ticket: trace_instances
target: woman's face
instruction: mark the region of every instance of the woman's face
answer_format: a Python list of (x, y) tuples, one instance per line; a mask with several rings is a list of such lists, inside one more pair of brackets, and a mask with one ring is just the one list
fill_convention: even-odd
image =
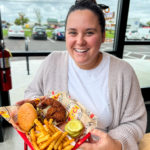
[(105, 35), (101, 33), (101, 29), (100, 25), (98, 21), (98, 18), (92, 11), (88, 10), (78, 10), (71, 12), (68, 18), (66, 26), (66, 46), (69, 53), (77, 65), (81, 68), (85, 69), (89, 69), (94, 68), (97, 62), (99, 55), (99, 50), (102, 42), (104, 42)]

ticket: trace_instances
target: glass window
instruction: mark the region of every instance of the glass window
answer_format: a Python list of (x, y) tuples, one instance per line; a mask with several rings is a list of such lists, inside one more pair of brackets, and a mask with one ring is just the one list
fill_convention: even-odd
[[(150, 2), (145, 0), (142, 1), (137, 3), (135, 1), (131, 1), (130, 3), (128, 19), (126, 32), (126, 36), (126, 40), (150, 40), (150, 34), (149, 36), (150, 26), (150, 19), (149, 15), (150, 11), (149, 8), (149, 4)], [(134, 31), (136, 31), (136, 37), (135, 35)], [(130, 31), (130, 34), (127, 33), (128, 32)]]
[[(64, 26), (65, 18), (67, 14), (69, 8), (74, 2), (74, 0), (69, 1), (65, 0), (61, 1), (61, 0), (57, 1), (53, 0), (6, 0), (0, 0), (0, 8), (1, 12), (2, 22), (4, 37), (4, 41), (7, 48), (11, 51), (26, 51), (25, 47), (25, 43), (28, 43), (28, 47), (29, 51), (45, 51), (62, 50), (66, 50), (65, 42), (64, 38), (63, 40), (59, 40), (59, 38), (52, 38), (52, 31), (56, 28)], [(9, 38), (8, 31), (9, 27), (15, 24), (20, 25), (23, 27), (23, 28), (25, 36), (24, 40), (19, 38), (14, 35), (12, 35), (14, 36)], [(43, 32), (43, 36), (42, 37), (42, 32), (39, 32), (39, 34), (35, 35), (33, 30), (35, 26), (42, 26), (46, 31), (46, 36)]]
[(106, 21), (106, 27), (105, 38), (105, 42), (102, 44), (101, 49), (103, 51), (113, 51), (113, 45), (115, 30), (116, 20), (117, 12), (117, 8), (118, 0), (108, 0), (110, 1), (102, 0), (97, 0), (97, 3), (103, 4), (110, 7), (109, 8), (109, 9), (104, 10), (104, 13)]
[[(15, 23), (16, 24), (20, 24), (23, 26), (25, 34), (26, 39), (28, 39), (29, 43), (29, 50), (33, 51), (38, 50), (48, 51), (51, 50), (66, 50), (65, 41), (56, 40), (60, 38), (57, 38), (52, 36), (52, 30), (58, 27), (64, 26), (65, 20), (69, 8), (73, 3), (74, 5), (75, 0), (69, 0), (71, 1), (63, 0), (56, 1), (54, 0), (12, 0), (1, 0), (0, 3), (0, 7), (2, 16), (4, 36), (7, 47), (11, 50), (19, 51), (20, 50), (25, 51), (25, 50), (24, 46), (25, 42), (21, 42), (20, 47), (14, 47), (10, 44), (12, 40), (8, 39), (7, 27)], [(115, 31), (116, 18), (117, 6), (118, 0), (112, 0), (108, 1), (102, 0), (97, 0), (98, 5), (99, 4), (103, 4), (110, 7), (108, 8), (110, 9), (105, 9), (104, 12), (106, 20), (106, 39), (104, 44), (102, 45), (101, 50), (104, 51), (112, 51)], [(38, 41), (39, 45), (36, 40), (33, 40), (33, 32), (32, 28), (37, 25), (41, 25), (46, 29), (47, 37), (47, 41), (44, 42)]]
[[(128, 42), (128, 40), (141, 41), (146, 41), (150, 40), (150, 33), (149, 35), (150, 27), (150, 16), (149, 18), (150, 10), (149, 8), (150, 2), (146, 0), (138, 1), (139, 2), (131, 0), (130, 3), (128, 19), (126, 33), (125, 38)], [(150, 45), (131, 45), (133, 46), (126, 45), (124, 48), (124, 50), (123, 59), (129, 62), (134, 69), (136, 73), (140, 83), (141, 88), (146, 87), (150, 87)]]

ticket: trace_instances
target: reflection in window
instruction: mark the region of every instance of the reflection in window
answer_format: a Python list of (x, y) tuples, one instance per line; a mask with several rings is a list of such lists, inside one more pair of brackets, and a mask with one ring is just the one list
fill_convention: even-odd
[(150, 46), (148, 45), (134, 45), (130, 46), (125, 46), (124, 49), (123, 59), (129, 63), (134, 69), (138, 78), (140, 85), (141, 88), (148, 87), (150, 86), (150, 77), (149, 79), (150, 75)]
[[(128, 30), (136, 30), (138, 33), (138, 37), (137, 39), (135, 38), (134, 40), (150, 40), (150, 33), (149, 35), (150, 29), (150, 16), (149, 18), (150, 8), (149, 10), (150, 1), (144, 0), (140, 1), (137, 2), (135, 1), (130, 1), (129, 13), (128, 17), (127, 28), (126, 32), (128, 32)], [(130, 40), (133, 39), (131, 34), (131, 38), (126, 36), (126, 40)]]
[[(128, 18), (126, 33), (125, 37), (127, 41), (128, 40), (132, 40), (139, 41), (150, 40), (150, 33), (149, 35), (150, 29), (150, 16), (149, 18), (150, 11), (149, 7), (150, 5), (150, 1), (144, 0), (140, 1), (130, 1), (129, 13)], [(130, 46), (125, 46), (124, 49), (124, 53), (123, 58), (130, 63), (133, 67), (136, 73), (139, 80), (140, 85), (142, 88), (145, 87), (149, 87), (150, 85), (150, 46), (148, 45), (134, 45)]]

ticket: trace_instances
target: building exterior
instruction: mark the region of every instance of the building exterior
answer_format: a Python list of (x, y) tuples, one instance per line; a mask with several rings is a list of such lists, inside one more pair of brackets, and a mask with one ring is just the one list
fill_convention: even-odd
[(48, 18), (47, 20), (47, 24), (52, 28), (57, 28), (59, 25), (58, 20), (53, 18)]
[(63, 21), (59, 21), (59, 26), (65, 26), (65, 20), (61, 20)]

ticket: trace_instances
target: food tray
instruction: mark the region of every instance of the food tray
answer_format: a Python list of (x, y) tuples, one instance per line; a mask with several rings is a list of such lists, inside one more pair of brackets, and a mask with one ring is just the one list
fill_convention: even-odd
[[(83, 135), (81, 141), (79, 141), (75, 144), (74, 142), (74, 145), (79, 145), (84, 142), (85, 139), (89, 137), (86, 136), (90, 134), (87, 134), (93, 129), (97, 127), (97, 117), (91, 112), (90, 112), (82, 105), (77, 101), (71, 98), (69, 94), (64, 92), (56, 92), (52, 91), (46, 96), (48, 97), (55, 98), (53, 99), (57, 100), (63, 104), (67, 111), (69, 115), (68, 120), (68, 121), (72, 119), (76, 119), (80, 120), (85, 123), (84, 124), (85, 130)], [(30, 150), (34, 150), (28, 138), (24, 132), (19, 128), (17, 121), (17, 114), (19, 106), (7, 106), (5, 107), (0, 107), (0, 115), (10, 123), (11, 123), (14, 128), (15, 128), (18, 133), (22, 138), (27, 145), (32, 149)], [(32, 98), (31, 100), (33, 100)], [(36, 101), (36, 98), (35, 99)]]

